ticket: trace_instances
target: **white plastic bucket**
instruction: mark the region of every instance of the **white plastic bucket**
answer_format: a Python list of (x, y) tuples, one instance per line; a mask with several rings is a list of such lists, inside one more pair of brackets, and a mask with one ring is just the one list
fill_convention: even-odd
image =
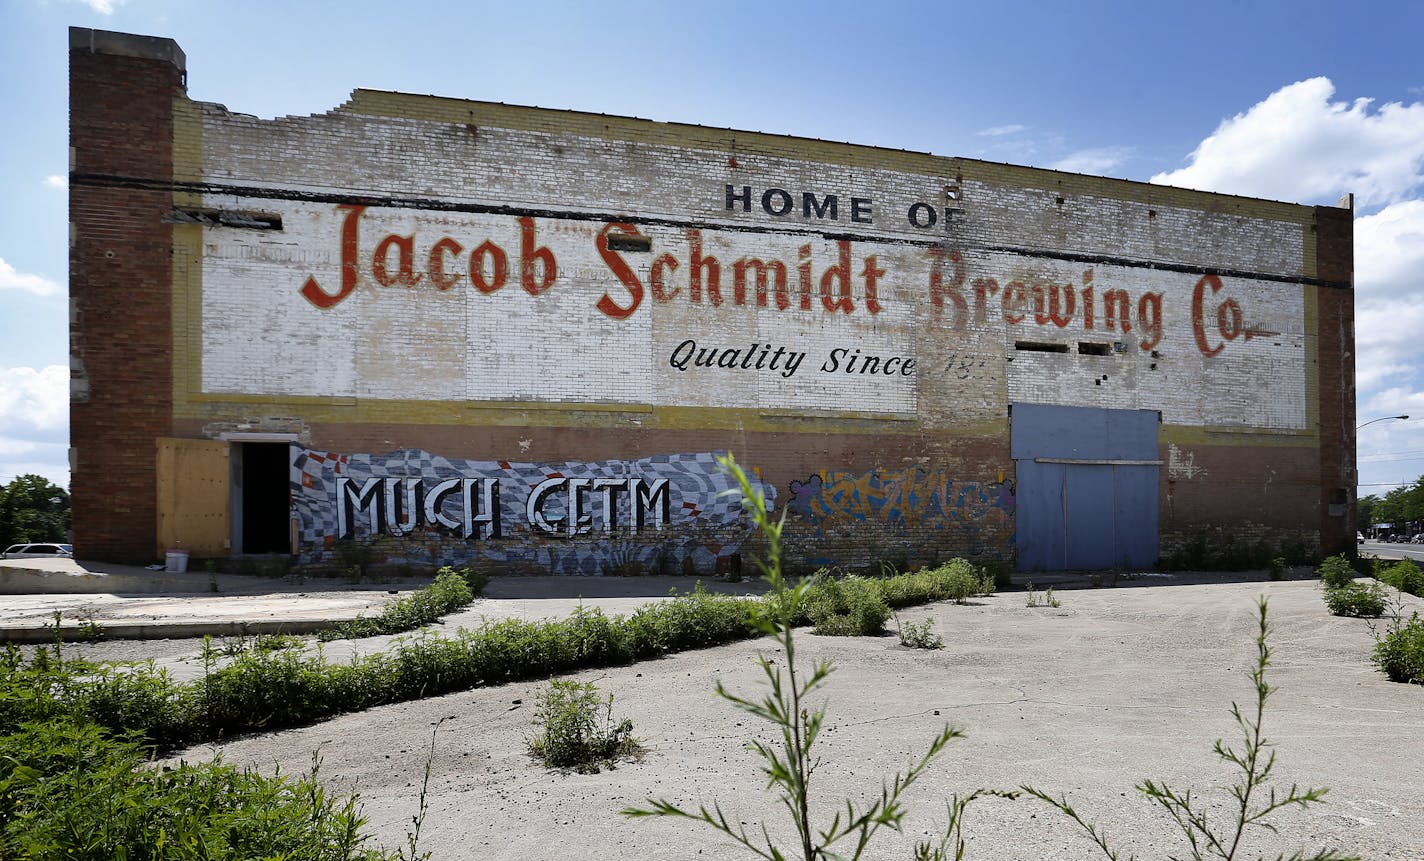
[(188, 551), (184, 550), (179, 550), (171, 549), (166, 551), (166, 573), (186, 573), (189, 557)]

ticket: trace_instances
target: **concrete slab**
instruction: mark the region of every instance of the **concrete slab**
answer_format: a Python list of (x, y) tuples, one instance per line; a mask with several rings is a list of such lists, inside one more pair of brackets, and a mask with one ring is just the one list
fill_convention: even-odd
[[(1213, 817), (1226, 815), (1233, 772), (1210, 752), (1216, 738), (1237, 742), (1230, 703), (1250, 704), (1256, 596), (1269, 597), (1275, 654), (1269, 680), (1276, 687), (1264, 727), (1277, 752), (1276, 787), (1328, 785), (1327, 805), (1282, 810), (1270, 820), (1281, 832), (1248, 831), (1249, 858), (1330, 846), (1388, 861), (1424, 860), (1424, 687), (1390, 683), (1368, 661), (1373, 641), (1368, 622), (1329, 616), (1316, 583), (1263, 581), (1141, 588), (1062, 589), (1060, 608), (1027, 607), (1023, 593), (1004, 593), (966, 605), (938, 604), (901, 613), (909, 621), (931, 620), (947, 646), (941, 652), (906, 649), (894, 638), (797, 637), (803, 667), (825, 658), (837, 667), (822, 695), (830, 704), (815, 784), (817, 819), (827, 821), (837, 798), (864, 800), (878, 793), (882, 779), (910, 762), (946, 722), (966, 731), (911, 793), (904, 834), (886, 833), (867, 858), (911, 858), (911, 843), (942, 828), (946, 800), (981, 787), (1013, 789), (1023, 782), (1068, 797), (1086, 817), (1106, 828), (1115, 845), (1142, 858), (1190, 854), (1165, 815), (1133, 789), (1145, 777), (1192, 789)], [(775, 743), (779, 735), (712, 694), (718, 680), (738, 694), (758, 696), (766, 689), (756, 657), (783, 658), (765, 639), (573, 675), (614, 696), (614, 718), (628, 717), (649, 751), (643, 759), (594, 776), (549, 772), (527, 756), (525, 740), (535, 729), (538, 681), (479, 689), (337, 717), (317, 725), (205, 745), (182, 754), (291, 773), (309, 767), (312, 751), (321, 751), (323, 779), (336, 789), (359, 792), (376, 839), (387, 848), (401, 847), (421, 796), (421, 777), (437, 724), (421, 850), (445, 859), (610, 858), (676, 859), (743, 855), (709, 828), (668, 820), (626, 821), (617, 811), (659, 796), (690, 806), (714, 801), (755, 834), (765, 818), (774, 836), (789, 838), (782, 812), (746, 746), (753, 738)], [(964, 833), (975, 860), (1082, 859), (1099, 854), (1079, 829), (1038, 802), (991, 799), (971, 807)]]
[[(201, 572), (174, 574), (137, 567), (61, 559), (0, 560), (0, 642), (46, 643), (56, 637), (55, 614), (60, 614), (59, 633), (66, 639), (179, 639), (205, 636), (234, 637), (270, 633), (306, 634), (358, 616), (378, 613), (389, 600), (431, 582), (426, 578), (371, 582), (294, 576), (271, 578)], [(499, 576), (491, 579), (483, 600), (445, 621), (446, 628), (477, 625), (484, 618), (561, 618), (582, 604), (600, 607), (606, 614), (631, 613), (644, 602), (702, 587), (727, 594), (759, 594), (766, 587), (759, 581), (726, 582), (694, 577)], [(1039, 589), (1105, 584), (1120, 587), (1263, 580), (1264, 572), (1141, 572), (1053, 572), (1014, 576), (1021, 585), (1031, 580)], [(1293, 572), (1299, 578), (1311, 576), (1307, 568)], [(362, 648), (380, 646), (382, 641), (362, 643)]]
[[(838, 667), (825, 692), (831, 704), (817, 784), (825, 799), (868, 796), (949, 721), (967, 732), (915, 791), (905, 836), (889, 835), (876, 857), (909, 857), (909, 841), (932, 834), (950, 794), (1027, 782), (1070, 798), (1128, 851), (1152, 858), (1182, 851), (1162, 817), (1132, 787), (1146, 776), (1197, 789), (1219, 815), (1232, 775), (1209, 751), (1214, 740), (1234, 737), (1228, 704), (1248, 702), (1254, 598), (1269, 596), (1276, 652), (1270, 681), (1280, 687), (1267, 718), (1282, 782), (1331, 786), (1328, 806), (1283, 811), (1273, 820), (1282, 833), (1254, 832), (1249, 855), (1336, 845), (1372, 859), (1423, 861), (1424, 687), (1392, 684), (1370, 666), (1370, 623), (1328, 616), (1314, 581), (1270, 582), (1255, 574), (1043, 575), (1037, 586), (1055, 585), (1062, 607), (1027, 607), (1024, 592), (1006, 592), (965, 606), (942, 604), (902, 611), (905, 621), (933, 620), (947, 647), (938, 653), (904, 649), (895, 638), (798, 637), (803, 660), (832, 659)], [(415, 806), (432, 726), (439, 723), (423, 846), (442, 858), (683, 857), (726, 854), (731, 848), (708, 830), (662, 821), (628, 823), (616, 811), (654, 795), (693, 805), (716, 799), (752, 826), (777, 810), (744, 744), (767, 729), (711, 694), (716, 680), (743, 694), (759, 691), (758, 653), (779, 657), (765, 640), (576, 674), (615, 696), (614, 715), (632, 719), (649, 755), (598, 776), (548, 773), (525, 755), (540, 681), (480, 689), (335, 718), (318, 725), (202, 746), (183, 754), (291, 771), (308, 767), (312, 750), (322, 751), (324, 778), (337, 789), (360, 791), (375, 837), (387, 847), (400, 847)], [(0, 628), (42, 630), (46, 614), (81, 611), (103, 626), (142, 625), (174, 637), (227, 624), (252, 634), (257, 621), (374, 611), (393, 594), (366, 584), (324, 583), (310, 589), (282, 580), (229, 584), (247, 594), (0, 596)], [(694, 587), (694, 578), (494, 578), (484, 598), (435, 627), (449, 631), (495, 618), (560, 618), (583, 604), (616, 614)], [(1091, 858), (1093, 846), (1044, 806), (992, 799), (973, 808), (966, 832), (974, 859)], [(184, 679), (202, 672), (194, 639), (75, 642), (66, 653), (99, 659), (152, 660)], [(391, 637), (324, 644), (331, 662), (389, 647)], [(761, 583), (712, 583), (715, 591), (755, 593)], [(1115, 588), (1073, 588), (1091, 578)]]
[[(272, 590), (272, 583), (292, 582), (291, 578), (272, 578), (189, 570), (181, 574), (135, 566), (64, 559), (26, 559), (22, 560), (0, 560), (0, 595), (61, 594), (179, 594), (224, 593), (247, 594)], [(333, 587), (345, 581), (330, 579)]]
[(55, 640), (57, 633), (67, 639), (151, 639), (249, 635), (265, 633), (308, 633), (363, 614), (374, 614), (395, 597), (428, 583), (429, 579), (409, 579), (397, 582), (361, 583), (338, 579), (265, 578), (238, 575), (201, 573), (173, 574), (138, 567), (79, 562), (67, 559), (0, 560), (0, 641), (36, 643)]

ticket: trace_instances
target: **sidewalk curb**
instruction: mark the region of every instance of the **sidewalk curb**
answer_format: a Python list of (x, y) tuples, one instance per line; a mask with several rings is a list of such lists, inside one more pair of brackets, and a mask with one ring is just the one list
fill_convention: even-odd
[[(237, 620), (157, 621), (137, 622), (87, 622), (64, 619), (58, 630), (58, 637), (65, 642), (73, 642), (114, 639), (149, 640), (174, 639), (197, 639), (205, 636), (222, 637), (238, 637), (271, 634), (305, 635), (334, 627), (360, 614), (338, 618), (295, 618), (247, 621)], [(34, 644), (53, 643), (56, 638), (56, 629), (52, 622), (40, 625), (0, 626), (0, 643)]]

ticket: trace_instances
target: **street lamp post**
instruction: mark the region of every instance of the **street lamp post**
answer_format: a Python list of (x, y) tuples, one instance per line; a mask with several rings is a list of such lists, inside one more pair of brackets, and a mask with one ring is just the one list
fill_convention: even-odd
[(1387, 416), (1373, 419), (1357, 426), (1357, 431), (1371, 424), (1378, 422), (1390, 420), (1406, 420), (1411, 417), (1408, 415), (1396, 415), (1394, 416)]
[[(1377, 422), (1393, 420), (1405, 420), (1409, 419), (1409, 415), (1405, 414), (1404, 415), (1386, 416), (1373, 419), (1357, 426), (1357, 434), (1360, 429)], [(1356, 480), (1358, 486), (1358, 471), (1356, 468)]]

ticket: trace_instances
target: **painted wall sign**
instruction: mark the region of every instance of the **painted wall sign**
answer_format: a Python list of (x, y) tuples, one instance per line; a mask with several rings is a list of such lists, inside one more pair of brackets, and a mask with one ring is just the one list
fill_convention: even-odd
[[(806, 191), (794, 192), (778, 187), (756, 188), (752, 186), (725, 184), (725, 210), (749, 213), (755, 210), (776, 217), (799, 216), (803, 220), (841, 221), (843, 213), (848, 223), (869, 225), (875, 223), (875, 206), (872, 198)], [(923, 201), (915, 201), (902, 208), (905, 223), (916, 229), (934, 228), (942, 220), (947, 228), (953, 214), (963, 211), (957, 207), (937, 205)], [(947, 188), (947, 195), (957, 195), (957, 185)], [(952, 203), (958, 198), (950, 197)]]
[[(854, 255), (850, 240), (837, 240), (834, 262), (815, 264), (810, 243), (798, 246), (796, 262), (745, 256), (727, 264), (704, 251), (704, 231), (692, 228), (685, 234), (689, 250), (684, 260), (665, 252), (647, 264), (645, 280), (626, 256), (609, 248), (608, 235), (643, 236), (635, 224), (609, 222), (594, 237), (595, 250), (607, 267), (604, 280), (617, 279), (624, 292), (606, 289), (593, 304), (599, 313), (618, 320), (632, 316), (649, 296), (655, 302), (683, 301), (713, 309), (729, 306), (831, 314), (882, 313), (881, 291), (888, 275), (877, 254)], [(936, 320), (952, 333), (965, 331), (970, 323), (987, 324), (991, 315), (1009, 326), (1070, 328), (1127, 335), (1135, 331), (1141, 348), (1148, 351), (1162, 342), (1164, 292), (1116, 287), (1095, 292), (1095, 269), (1082, 270), (1080, 287), (1047, 279), (1005, 278), (971, 272), (960, 252), (928, 247), (917, 271), (895, 272), (901, 299), (912, 305), (928, 304)], [(417, 247), (417, 234), (386, 234), (368, 250), (362, 249), (359, 226), (366, 206), (337, 205), (344, 215), (340, 235), (340, 283), (330, 291), (309, 275), (296, 292), (317, 308), (333, 309), (352, 294), (365, 277), (379, 288), (471, 289), (487, 296), (512, 284), (511, 271), (517, 269), (519, 287), (534, 298), (554, 288), (559, 278), (559, 259), (549, 247), (539, 243), (535, 218), (517, 217), (519, 241), (512, 268), (511, 253), (489, 239), (469, 247), (447, 234)], [(1195, 347), (1206, 357), (1218, 356), (1229, 342), (1281, 334), (1247, 318), (1242, 299), (1226, 291), (1219, 275), (1180, 276), (1190, 287), (1190, 325)], [(686, 284), (671, 282), (678, 269), (686, 270)], [(914, 282), (922, 284), (922, 295), (914, 297)]]
[[(390, 537), (394, 554), (418, 561), (445, 564), (477, 559), (530, 563), (557, 573), (600, 573), (637, 563), (651, 570), (680, 569), (683, 558), (699, 570), (714, 569), (717, 559), (735, 553), (750, 530), (732, 483), (716, 463), (716, 453), (673, 454), (635, 460), (546, 464), (450, 459), (414, 449), (382, 455), (332, 453), (292, 447), (292, 499), (304, 558), (323, 557), (344, 541), (368, 542)], [(775, 487), (762, 485), (769, 500), (775, 500)]]
[[(483, 128), (473, 150), (467, 132), (454, 127), (440, 159), (388, 166), (391, 198), (251, 200), (282, 223), (281, 232), (210, 228), (203, 237), (200, 370), (202, 393), (441, 402), (581, 403), (839, 413), (930, 420), (999, 418), (1003, 400), (1123, 409), (1162, 408), (1164, 423), (1306, 429), (1308, 289), (1291, 281), (1303, 260), (1299, 225), (1259, 220), (1243, 233), (1239, 217), (1081, 197), (1060, 209), (1046, 193), (881, 169), (856, 170), (854, 186), (835, 165), (789, 159), (760, 160), (755, 173), (727, 180), (727, 154), (650, 145), (611, 152), (603, 140)], [(408, 121), (363, 119), (365, 148), (396, 147)], [(346, 187), (303, 160), (283, 182), (322, 188)], [(216, 133), (203, 139), (215, 164), (244, 158)], [(1019, 342), (1057, 345), (1052, 359), (1016, 352)], [(526, 172), (504, 170), (511, 158), (532, 165)], [(585, 155), (577, 170), (559, 156)]]

